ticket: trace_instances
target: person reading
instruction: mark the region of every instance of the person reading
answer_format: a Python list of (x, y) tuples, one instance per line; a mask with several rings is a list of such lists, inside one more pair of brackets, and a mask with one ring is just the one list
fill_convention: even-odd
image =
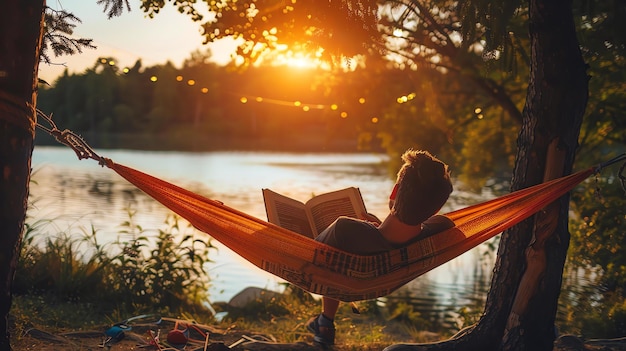
[[(368, 213), (362, 213), (363, 220), (343, 216), (338, 218), (314, 239), (318, 241), (348, 252), (365, 255), (378, 253), (398, 248), (416, 239), (443, 231), (454, 226), (453, 222), (445, 216), (436, 215), (448, 199), (453, 189), (447, 165), (426, 151), (409, 149), (402, 155), (403, 165), (398, 172), (396, 182), (389, 201), (390, 212), (383, 222)], [(314, 334), (314, 341), (326, 345), (333, 345), (335, 338), (334, 320), (340, 301), (322, 296), (322, 312), (307, 322), (307, 329)]]

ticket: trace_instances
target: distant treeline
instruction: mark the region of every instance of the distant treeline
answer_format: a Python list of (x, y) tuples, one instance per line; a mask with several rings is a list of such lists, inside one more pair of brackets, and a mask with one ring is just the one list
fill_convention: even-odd
[[(242, 71), (209, 63), (204, 60), (186, 62), (180, 70), (169, 63), (151, 67), (142, 67), (140, 60), (131, 68), (117, 67), (113, 58), (101, 58), (91, 68), (80, 74), (64, 74), (49, 85), (41, 83), (37, 107), (45, 113), (52, 115), (59, 128), (71, 130), (82, 135), (92, 146), (111, 148), (202, 150), (219, 149), (245, 149), (331, 151), (355, 151), (361, 148), (378, 149), (377, 143), (370, 140), (363, 143), (362, 133), (375, 128), (386, 106), (397, 104), (398, 95), (409, 90), (388, 88), (373, 91), (367, 86), (375, 83), (365, 81), (366, 76), (357, 71), (333, 73), (319, 69), (301, 69), (285, 67), (252, 67)], [(52, 139), (38, 132), (38, 143), (51, 143)]]

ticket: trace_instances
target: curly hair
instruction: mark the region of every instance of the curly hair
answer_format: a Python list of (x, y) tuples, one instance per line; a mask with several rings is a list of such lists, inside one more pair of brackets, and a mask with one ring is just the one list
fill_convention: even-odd
[(397, 175), (397, 193), (391, 212), (402, 222), (409, 225), (418, 225), (438, 212), (448, 199), (453, 189), (447, 165), (426, 151), (409, 149), (401, 156), (404, 163)]

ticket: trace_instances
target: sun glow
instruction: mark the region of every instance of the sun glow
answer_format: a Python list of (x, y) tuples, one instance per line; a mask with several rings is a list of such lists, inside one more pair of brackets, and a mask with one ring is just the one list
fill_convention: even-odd
[(299, 68), (314, 68), (320, 65), (320, 61), (315, 59), (311, 59), (307, 57), (303, 56), (296, 56), (292, 57), (286, 57), (284, 60), (284, 64), (285, 64), (292, 67)]
[(285, 45), (278, 45), (275, 49), (265, 55), (263, 60), (270, 63), (275, 66), (286, 66), (294, 68), (302, 69), (325, 68), (329, 68), (329, 64), (321, 59), (323, 52), (321, 49), (316, 52), (293, 50)]
[(275, 65), (284, 65), (295, 68), (307, 69), (312, 68), (322, 67), (325, 63), (319, 59), (303, 53), (294, 53), (289, 51), (284, 54), (280, 54), (273, 60)]

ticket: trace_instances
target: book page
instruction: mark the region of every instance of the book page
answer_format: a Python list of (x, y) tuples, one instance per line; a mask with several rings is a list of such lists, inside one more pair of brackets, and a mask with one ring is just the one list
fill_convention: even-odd
[(267, 189), (262, 189), (268, 218), (268, 222), (272, 223), (284, 228), (312, 238), (315, 236), (311, 228), (304, 204), (295, 200)]
[(358, 188), (351, 187), (317, 196), (308, 201), (306, 205), (313, 219), (316, 235), (325, 229), (336, 220), (339, 216), (346, 216), (356, 218), (362, 217), (362, 213), (366, 213), (365, 206), (360, 192)]

